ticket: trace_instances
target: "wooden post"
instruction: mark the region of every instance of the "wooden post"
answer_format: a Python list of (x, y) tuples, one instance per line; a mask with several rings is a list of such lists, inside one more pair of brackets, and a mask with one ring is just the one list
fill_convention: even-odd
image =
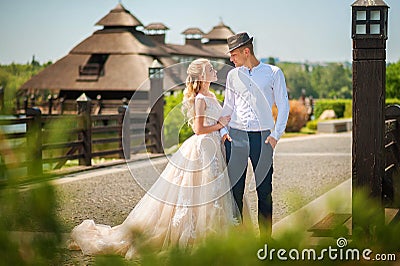
[(28, 105), (28, 98), (26, 95), (23, 100), (24, 106), (25, 115), (27, 113)]
[(149, 123), (154, 123), (155, 132), (151, 132), (154, 134), (155, 138), (156, 145), (153, 151), (158, 153), (162, 153), (163, 151), (162, 138), (163, 140), (162, 134), (163, 136), (162, 128), (164, 117), (164, 105), (163, 82), (163, 74), (162, 65), (156, 60), (154, 60), (152, 65), (149, 69), (150, 87), (150, 92), (149, 96), (150, 100), (151, 112), (155, 114), (154, 116), (150, 116), (150, 119), (155, 119)]
[(53, 102), (53, 98), (51, 94), (48, 96), (48, 114), (50, 115), (52, 114)]
[(59, 98), (59, 105), (60, 111), (58, 112), (62, 115), (64, 112), (64, 103), (65, 99), (66, 98), (63, 97)]
[(31, 94), (30, 99), (30, 103), (31, 107), (35, 107), (36, 103), (36, 99), (35, 94)]
[(128, 161), (131, 157), (131, 149), (130, 128), (130, 119), (129, 110), (127, 105), (123, 105), (118, 108), (118, 113), (121, 114), (121, 119), (120, 117), (119, 123), (121, 126), (120, 139), (120, 143), (119, 145), (122, 150), (120, 154), (120, 158), (124, 158)]
[[(353, 188), (353, 198), (357, 198), (357, 193), (361, 193), (366, 196), (373, 198), (379, 204), (381, 203), (382, 189), (382, 178), (384, 174), (384, 126), (385, 116), (384, 112), (385, 102), (385, 41), (377, 42), (371, 42), (365, 39), (361, 44), (360, 41), (354, 41), (353, 62), (353, 103), (352, 166)], [(353, 222), (357, 223), (357, 213), (353, 211)], [(376, 45), (380, 45), (380, 48), (376, 48)]]
[(102, 113), (102, 110), (104, 106), (103, 105), (103, 101), (101, 95), (99, 95), (101, 94), (97, 95), (96, 99), (97, 101), (97, 105), (95, 109), (94, 114), (97, 115)]
[(4, 90), (3, 86), (0, 86), (0, 114), (2, 114), (3, 113), (5, 109), (4, 104)]
[(16, 109), (16, 113), (19, 114), (21, 112), (20, 107), (20, 97), (18, 96), (16, 96), (16, 103), (15, 101), (16, 107), (15, 105)]
[(36, 108), (27, 108), (26, 115), (34, 118), (27, 123), (26, 133), (27, 141), (27, 160), (28, 164), (27, 166), (28, 176), (35, 176), (33, 177), (41, 176), (43, 173), (42, 148), (42, 138), (41, 113), (40, 109), (35, 107)]
[[(353, 50), (353, 122), (352, 145), (352, 178), (353, 210), (352, 216), (353, 232), (362, 232), (366, 235), (370, 235), (376, 227), (384, 224), (384, 209), (382, 205), (382, 183), (385, 167), (384, 146), (385, 108), (386, 52), (387, 26), (387, 14), (388, 6), (382, 1), (375, 3), (369, 1), (357, 0), (352, 6), (352, 28)], [(355, 202), (365, 196), (374, 201), (378, 207), (376, 217), (365, 222), (365, 209), (359, 209), (359, 203)], [(368, 206), (373, 209), (376, 206)]]
[(81, 153), (83, 153), (83, 158), (79, 158), (79, 165), (91, 166), (92, 152), (92, 133), (91, 110), (91, 100), (84, 92), (77, 100), (79, 120), (79, 126), (82, 130), (79, 136), (79, 140), (83, 140), (83, 145), (81, 149)]
[(0, 154), (0, 182), (7, 180), (7, 175), (6, 177), (7, 172), (6, 171), (5, 162), (3, 158), (2, 154)]
[(384, 111), (385, 105), (385, 65), (384, 51), (381, 58), (376, 57), (376, 52), (382, 49), (367, 49), (361, 48), (355, 41), (354, 45), (353, 64), (353, 186), (364, 190), (366, 194), (380, 201), (381, 192), (381, 183), (384, 172), (384, 131), (385, 115)]

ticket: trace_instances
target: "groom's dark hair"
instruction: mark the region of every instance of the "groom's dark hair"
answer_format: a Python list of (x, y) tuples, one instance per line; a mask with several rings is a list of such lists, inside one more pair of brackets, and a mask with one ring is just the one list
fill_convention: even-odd
[(251, 55), (254, 55), (254, 50), (253, 43), (248, 43), (238, 48), (242, 51), (246, 48), (248, 48), (250, 52)]

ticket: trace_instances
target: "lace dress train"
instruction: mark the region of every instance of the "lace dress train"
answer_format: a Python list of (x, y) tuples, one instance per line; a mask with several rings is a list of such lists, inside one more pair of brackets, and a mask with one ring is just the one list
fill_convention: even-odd
[[(97, 224), (92, 220), (86, 220), (72, 230), (70, 249), (82, 249), (84, 254), (119, 254), (128, 258), (135, 256), (137, 246), (144, 242), (161, 249), (176, 245), (184, 248), (192, 246), (211, 234), (224, 234), (233, 225), (238, 223), (238, 211), (231, 192), (219, 132), (214, 132), (210, 134), (194, 135), (187, 139), (173, 156), (160, 176), (150, 189), (136, 205), (122, 224), (112, 227), (105, 225)], [(209, 98), (199, 94), (196, 99), (204, 99), (206, 103), (206, 117), (205, 122), (209, 125), (213, 124), (219, 116), (221, 108), (216, 98)]]

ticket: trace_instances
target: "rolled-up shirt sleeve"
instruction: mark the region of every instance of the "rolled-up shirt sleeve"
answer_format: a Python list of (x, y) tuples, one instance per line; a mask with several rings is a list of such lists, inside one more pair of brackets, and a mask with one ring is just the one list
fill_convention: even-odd
[(273, 87), (274, 93), (274, 98), (278, 111), (278, 113), (275, 125), (275, 129), (271, 132), (271, 136), (278, 140), (279, 140), (285, 130), (289, 113), (290, 108), (289, 104), (287, 91), (285, 79), (283, 72), (279, 69), (275, 72), (274, 79), (274, 83)]

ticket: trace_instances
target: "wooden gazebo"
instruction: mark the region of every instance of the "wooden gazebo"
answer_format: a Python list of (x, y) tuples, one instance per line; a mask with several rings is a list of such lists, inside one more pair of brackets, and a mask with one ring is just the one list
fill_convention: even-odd
[(213, 49), (225, 54), (228, 54), (227, 38), (235, 34), (231, 29), (230, 27), (226, 25), (221, 21), (219, 24), (214, 27), (211, 31), (204, 35), (203, 34), (203, 38), (209, 39), (204, 44), (205, 47)]
[[(18, 105), (26, 107), (30, 105), (26, 99), (35, 98), (48, 99), (54, 103), (50, 104), (42, 103), (41, 108), (47, 110), (49, 105), (54, 109), (52, 113), (63, 112), (76, 112), (76, 99), (83, 93), (93, 100), (97, 99), (104, 108), (96, 109), (104, 112), (115, 112), (117, 104), (121, 104), (122, 99), (130, 99), (135, 91), (139, 89), (144, 92), (149, 92), (151, 86), (142, 86), (147, 82), (149, 75), (149, 70), (155, 59), (164, 69), (177, 63), (190, 61), (196, 58), (203, 57), (229, 64), (229, 56), (219, 47), (222, 42), (218, 42), (218, 47), (210, 43), (206, 44), (201, 42), (203, 32), (197, 29), (195, 39), (192, 31), (184, 32), (187, 42), (183, 45), (165, 43), (165, 33), (169, 28), (161, 23), (152, 23), (144, 27), (140, 21), (120, 4), (119, 4), (95, 24), (104, 27), (95, 32), (72, 49), (68, 54), (33, 77), (20, 87), (18, 98), (19, 104), (25, 97), (25, 103)], [(184, 83), (186, 72), (180, 71), (166, 71), (164, 77), (166, 83), (171, 84)], [(227, 49), (225, 37), (225, 50)], [(41, 104), (36, 101), (36, 105)]]
[(84, 91), (89, 98), (96, 99), (100, 94), (103, 101), (115, 99), (130, 98), (132, 94), (148, 77), (148, 69), (156, 57), (168, 57), (168, 53), (137, 28), (143, 24), (119, 3), (118, 5), (95, 24), (102, 27), (71, 50), (67, 55), (51, 65), (22, 85), (21, 91), (27, 94), (38, 93), (39, 90), (50, 90), (52, 94), (64, 99), (65, 101), (77, 99)]

